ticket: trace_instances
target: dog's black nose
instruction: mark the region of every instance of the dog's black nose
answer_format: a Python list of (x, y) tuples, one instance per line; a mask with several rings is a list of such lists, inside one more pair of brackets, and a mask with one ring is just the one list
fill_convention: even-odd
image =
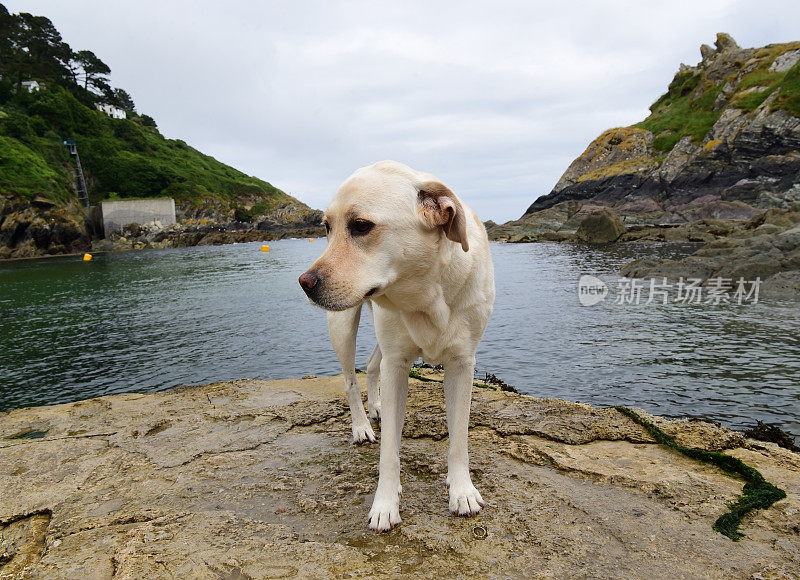
[(308, 294), (315, 288), (320, 281), (320, 276), (313, 270), (311, 270), (306, 272), (299, 277), (299, 283), (305, 292)]

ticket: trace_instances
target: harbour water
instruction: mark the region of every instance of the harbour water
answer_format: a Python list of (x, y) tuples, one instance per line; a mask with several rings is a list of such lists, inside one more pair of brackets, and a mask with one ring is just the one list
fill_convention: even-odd
[[(154, 391), (184, 384), (197, 384), (244, 377), (269, 379), (340, 373), (327, 333), (324, 312), (307, 302), (296, 279), (321, 252), (326, 240), (285, 240), (270, 243), (271, 252), (261, 253), (260, 243), (102, 254), (85, 263), (78, 256), (0, 263), (0, 410), (71, 401), (113, 393)], [(490, 371), (527, 394), (585, 402), (597, 406), (622, 404), (673, 417), (702, 416), (739, 429), (760, 420), (778, 424), (796, 436), (800, 433), (800, 303), (760, 300), (756, 303), (709, 305), (659, 301), (619, 304), (612, 293), (596, 306), (580, 306), (577, 281), (582, 274), (596, 275), (613, 287), (620, 265), (643, 255), (680, 256), (694, 249), (686, 245), (621, 245), (607, 248), (547, 243), (539, 244), (492, 244), (497, 292), (495, 310), (477, 355), (477, 375)], [(376, 339), (368, 315), (363, 315), (356, 364), (363, 368)]]

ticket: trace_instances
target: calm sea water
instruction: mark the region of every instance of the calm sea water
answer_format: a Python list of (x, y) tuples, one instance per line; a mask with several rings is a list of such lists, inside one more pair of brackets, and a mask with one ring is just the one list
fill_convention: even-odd
[[(259, 243), (97, 255), (91, 263), (69, 257), (0, 264), (0, 410), (76, 400), (112, 393), (153, 391), (177, 386), (246, 377), (270, 379), (339, 373), (338, 363), (328, 339), (324, 312), (307, 303), (296, 279), (322, 250), (326, 241), (288, 240), (271, 242), (271, 253), (261, 253)], [(633, 405), (661, 415), (707, 417), (736, 428), (751, 425), (756, 419), (776, 423), (796, 435), (800, 433), (800, 303), (762, 300), (757, 304), (715, 306), (676, 304), (616, 304), (612, 296), (592, 308), (578, 304), (577, 279), (586, 272), (613, 281), (620, 265), (642, 255), (680, 256), (691, 250), (687, 245), (628, 245), (607, 249), (558, 244), (493, 244), (497, 292), (495, 310), (477, 356), (479, 373), (492, 372), (525, 393), (604, 405)], [(366, 312), (359, 337), (357, 365), (363, 368), (376, 339)]]

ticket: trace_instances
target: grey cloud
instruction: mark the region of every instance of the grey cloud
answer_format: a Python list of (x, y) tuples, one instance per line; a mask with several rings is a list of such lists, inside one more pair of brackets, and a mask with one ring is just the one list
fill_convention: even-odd
[(324, 208), (338, 184), (359, 166), (389, 157), (442, 176), (485, 219), (501, 221), (518, 217), (537, 196), (547, 193), (570, 162), (602, 130), (643, 120), (649, 106), (665, 89), (680, 62), (697, 63), (700, 43), (713, 41), (715, 32), (725, 30), (746, 46), (794, 40), (800, 9), (796, 2), (774, 2), (770, 7), (739, 1), (650, 3), (634, 2), (445, 2), (434, 0), (397, 3), (355, 2), (106, 2), (86, 0), (77, 5), (56, 0), (5, 1), (10, 11), (29, 11), (50, 17), (74, 49), (91, 48), (112, 67), (112, 81), (132, 93), (140, 110), (153, 116), (166, 136), (181, 139), (239, 169), (265, 179), (316, 207)]

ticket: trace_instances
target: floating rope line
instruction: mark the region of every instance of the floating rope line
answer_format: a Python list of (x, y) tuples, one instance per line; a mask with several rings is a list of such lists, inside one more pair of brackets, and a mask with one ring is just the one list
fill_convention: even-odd
[(767, 509), (776, 502), (786, 497), (785, 491), (766, 481), (759, 471), (736, 458), (720, 452), (685, 447), (681, 445), (655, 425), (632, 410), (621, 406), (614, 406), (614, 408), (648, 430), (657, 441), (693, 459), (714, 465), (727, 472), (741, 477), (745, 482), (742, 495), (733, 503), (728, 504), (729, 511), (719, 516), (713, 526), (714, 530), (736, 541), (745, 536), (738, 530), (743, 516), (755, 509)]

